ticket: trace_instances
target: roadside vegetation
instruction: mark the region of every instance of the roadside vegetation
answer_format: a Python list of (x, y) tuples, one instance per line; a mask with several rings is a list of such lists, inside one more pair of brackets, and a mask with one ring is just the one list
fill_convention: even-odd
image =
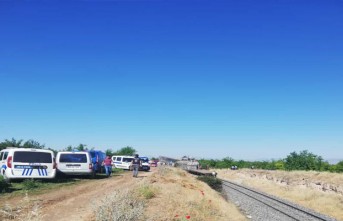
[(286, 158), (278, 160), (264, 161), (253, 161), (235, 160), (229, 157), (223, 158), (222, 160), (204, 159), (199, 160), (200, 165), (204, 168), (214, 168), (218, 169), (227, 168), (231, 168), (232, 166), (236, 166), (239, 168), (250, 168), (272, 170), (282, 170), (291, 171), (295, 170), (316, 171), (323, 171), (336, 172), (340, 173), (343, 172), (343, 161), (341, 161), (336, 164), (330, 164), (326, 161), (320, 156), (314, 154), (306, 150), (302, 150), (304, 151), (290, 153)]
[[(208, 159), (203, 159), (199, 160), (200, 165), (204, 168), (214, 168), (218, 169), (225, 168), (229, 168), (233, 166), (237, 166), (239, 168), (251, 168), (273, 170), (284, 170), (288, 171), (297, 170), (303, 170), (308, 171), (312, 170), (316, 171), (343, 172), (343, 160), (335, 164), (331, 164), (322, 157), (305, 150), (298, 152), (292, 152), (287, 156), (283, 159), (267, 161), (254, 161), (236, 160), (230, 157), (226, 157), (220, 160)], [(0, 150), (1, 150), (7, 147), (20, 147), (24, 148), (47, 149), (51, 150), (57, 153), (57, 150), (47, 147), (39, 142), (32, 139), (25, 141), (21, 139), (18, 140), (14, 138), (10, 139), (6, 139), (2, 142), (0, 142)], [(128, 146), (117, 149), (119, 150), (108, 149), (104, 152), (109, 156), (118, 155), (133, 155), (138, 152), (132, 147)], [(82, 151), (96, 148), (92, 147), (90, 148), (85, 144), (80, 143), (78, 146), (69, 145), (62, 150), (69, 151), (74, 151), (72, 150)]]

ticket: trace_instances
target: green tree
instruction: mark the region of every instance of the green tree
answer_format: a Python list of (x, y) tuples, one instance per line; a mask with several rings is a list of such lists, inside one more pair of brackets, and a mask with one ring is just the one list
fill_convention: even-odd
[(27, 141), (23, 144), (24, 149), (25, 148), (40, 149), (44, 149), (45, 145), (43, 144), (41, 144), (37, 141), (31, 139)]
[(86, 146), (88, 146), (84, 144), (80, 144), (75, 148), (79, 151), (83, 151), (87, 150)]
[(73, 149), (74, 148), (70, 145), (66, 147), (65, 150), (66, 151), (72, 151)]
[(285, 164), (284, 165), (286, 170), (320, 170), (321, 167), (323, 162), (323, 158), (307, 151), (308, 150), (304, 150), (299, 153), (293, 152), (288, 155), (285, 160)]
[(124, 147), (113, 153), (113, 155), (127, 155), (131, 156), (135, 154), (136, 152), (136, 151), (133, 147), (127, 146), (125, 147)]
[(335, 166), (336, 166), (335, 171), (338, 172), (343, 172), (343, 161), (338, 162)]
[(107, 157), (108, 156), (113, 156), (114, 155), (112, 150), (110, 149), (108, 149), (105, 151)]
[(22, 139), (21, 139), (17, 141), (16, 139), (12, 138), (12, 140), (5, 139), (5, 141), (1, 142), (0, 145), (0, 150), (4, 149), (8, 147), (21, 147), (21, 145), (23, 141)]

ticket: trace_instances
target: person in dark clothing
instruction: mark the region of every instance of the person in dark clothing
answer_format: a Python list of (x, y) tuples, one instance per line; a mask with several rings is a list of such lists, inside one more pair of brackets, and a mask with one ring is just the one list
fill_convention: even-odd
[(141, 161), (138, 154), (135, 154), (135, 156), (133, 160), (132, 161), (133, 173), (133, 177), (137, 177), (138, 176), (138, 172), (139, 168), (141, 165)]

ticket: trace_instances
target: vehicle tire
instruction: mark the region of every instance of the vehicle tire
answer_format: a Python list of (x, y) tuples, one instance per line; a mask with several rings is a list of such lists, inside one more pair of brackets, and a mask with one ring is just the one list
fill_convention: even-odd
[(90, 175), (92, 179), (93, 177), (93, 180), (96, 176), (96, 172), (97, 171), (93, 170), (91, 175)]

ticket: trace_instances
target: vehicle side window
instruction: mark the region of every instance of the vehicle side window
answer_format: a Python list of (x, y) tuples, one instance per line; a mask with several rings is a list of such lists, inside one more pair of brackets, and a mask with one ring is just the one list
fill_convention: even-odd
[(117, 157), (116, 160), (117, 161), (121, 161), (121, 157)]
[(127, 162), (128, 163), (132, 161), (132, 158), (123, 158), (123, 162)]
[(1, 152), (0, 155), (0, 161), (1, 161), (3, 156), (3, 152)]
[(8, 155), (8, 152), (4, 152), (4, 155), (3, 160), (6, 160)]

